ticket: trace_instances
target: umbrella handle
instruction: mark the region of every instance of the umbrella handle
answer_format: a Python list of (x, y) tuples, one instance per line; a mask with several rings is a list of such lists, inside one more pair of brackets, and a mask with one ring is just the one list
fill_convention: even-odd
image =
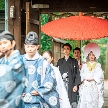
[(80, 57), (80, 65), (82, 65), (82, 61)]

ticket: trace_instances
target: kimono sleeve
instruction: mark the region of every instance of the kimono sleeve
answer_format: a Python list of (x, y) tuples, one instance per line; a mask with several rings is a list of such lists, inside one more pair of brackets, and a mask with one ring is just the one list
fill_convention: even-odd
[(0, 58), (0, 64), (3, 64), (4, 62), (4, 57)]
[(81, 83), (85, 78), (85, 73), (84, 68), (85, 70), (85, 64), (83, 64), (80, 72), (81, 79)]
[[(13, 72), (12, 66), (4, 64), (0, 64), (0, 71), (1, 69), (0, 76), (0, 98), (1, 102), (0, 103), (1, 103), (0, 108), (13, 108), (17, 108), (20, 102), (21, 96), (22, 93), (24, 88), (23, 83), (23, 79), (22, 75), (23, 76), (21, 72), (17, 73), (14, 71)], [(5, 101), (6, 99), (6, 103)], [(8, 107), (7, 106), (8, 104)]]
[(60, 101), (60, 108), (71, 108), (68, 96), (66, 89), (64, 85), (64, 83), (62, 77), (58, 68), (57, 67), (53, 67), (56, 77), (58, 90)]
[(104, 102), (104, 75), (100, 64), (98, 63), (95, 71), (96, 71), (93, 78), (94, 78), (94, 79), (97, 83), (99, 95), (99, 108), (101, 108)]
[(54, 71), (49, 64), (46, 68), (45, 77), (42, 83), (38, 88), (37, 90), (41, 97), (48, 103), (51, 108), (59, 108), (60, 106), (59, 101), (59, 97), (58, 93), (56, 89), (57, 88), (57, 84), (55, 75)]
[(98, 63), (96, 69), (95, 68), (95, 73), (93, 79), (99, 84), (103, 81), (104, 77), (103, 70), (102, 72), (101, 64)]

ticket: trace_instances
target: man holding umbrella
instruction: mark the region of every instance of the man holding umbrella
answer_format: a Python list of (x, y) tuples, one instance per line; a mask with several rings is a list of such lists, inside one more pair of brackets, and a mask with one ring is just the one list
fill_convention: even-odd
[(64, 79), (68, 79), (67, 86), (68, 95), (72, 108), (77, 108), (77, 103), (76, 105), (77, 99), (77, 97), (78, 87), (81, 82), (80, 74), (78, 66), (78, 63), (76, 59), (75, 59), (70, 56), (70, 53), (72, 49), (71, 45), (68, 43), (67, 43), (62, 46), (64, 54), (64, 57), (58, 60), (58, 61), (57, 65), (60, 71), (63, 78)]
[(73, 51), (73, 55), (76, 60), (78, 61), (79, 68), (81, 71), (82, 65), (83, 64), (85, 63), (81, 60), (81, 49), (78, 47), (76, 47)]

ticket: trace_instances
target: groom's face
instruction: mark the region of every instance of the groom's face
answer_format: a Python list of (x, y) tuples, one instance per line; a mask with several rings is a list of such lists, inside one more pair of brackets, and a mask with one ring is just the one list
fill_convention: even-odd
[(70, 55), (70, 53), (71, 51), (69, 46), (64, 46), (63, 49), (64, 55)]

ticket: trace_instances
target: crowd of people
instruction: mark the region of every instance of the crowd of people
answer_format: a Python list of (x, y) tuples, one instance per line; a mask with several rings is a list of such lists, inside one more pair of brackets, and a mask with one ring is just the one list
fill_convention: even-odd
[(36, 33), (32, 31), (28, 33), (25, 39), (24, 50), (25, 48), (25, 54), (21, 55), (19, 51), (15, 48), (16, 43), (14, 37), (10, 32), (6, 31), (0, 33), (0, 108), (102, 108), (104, 101), (103, 97), (104, 91), (104, 74), (102, 70), (101, 65), (97, 60), (99, 58), (100, 54), (100, 50), (99, 46), (95, 43), (90, 43), (85, 46), (84, 51), (84, 55), (86, 59), (85, 63), (81, 59), (81, 49), (77, 47), (73, 50), (73, 54), (74, 58), (71, 57), (70, 54), (72, 50), (72, 46), (68, 43), (63, 44), (62, 49), (63, 49), (64, 57), (59, 59), (56, 66), (53, 65), (52, 62), (54, 59), (52, 52), (48, 50), (44, 52), (41, 56), (38, 51), (39, 47), (39, 41), (37, 33)]

